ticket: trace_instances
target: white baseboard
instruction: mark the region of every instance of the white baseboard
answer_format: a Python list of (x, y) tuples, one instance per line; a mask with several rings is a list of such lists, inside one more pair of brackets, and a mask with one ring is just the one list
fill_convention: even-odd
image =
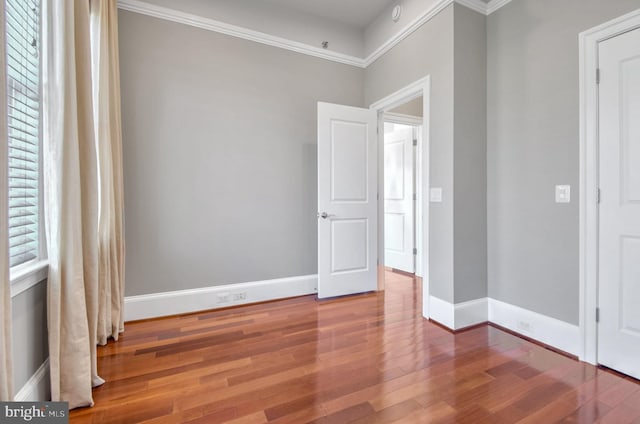
[(430, 295), (429, 306), (430, 318), (452, 330), (458, 330), (485, 322), (493, 323), (517, 333), (576, 356), (580, 354), (580, 330), (578, 326), (513, 305), (490, 298), (483, 298), (463, 303), (453, 304)]
[[(125, 321), (145, 319), (200, 311), (317, 293), (317, 275), (307, 275), (294, 277), (185, 290), (125, 297)], [(550, 317), (490, 298), (483, 298), (456, 304), (450, 303), (433, 296), (429, 296), (429, 318), (453, 330), (457, 330), (485, 322), (490, 322), (548, 345), (574, 355), (580, 354), (580, 327)], [(30, 382), (44, 379), (44, 364), (19, 393), (39, 393), (39, 389), (28, 389), (39, 385)], [(43, 375), (36, 379), (38, 373)], [(48, 361), (46, 371), (48, 376)]]
[(445, 301), (434, 296), (430, 296), (429, 310), (430, 314), (429, 318), (443, 325), (452, 330), (458, 330), (478, 324), (487, 322), (488, 314), (487, 315), (488, 306), (488, 302), (487, 298), (482, 298), (470, 301), (454, 304)]
[(194, 312), (291, 297), (313, 294), (317, 293), (317, 275), (306, 275), (293, 277), (201, 288), (125, 297), (125, 321), (139, 320)]
[(50, 401), (50, 384), (49, 359), (47, 358), (43, 364), (38, 369), (29, 379), (21, 389), (15, 394), (14, 399), (16, 402), (35, 401)]
[(456, 304), (455, 305), (455, 328), (456, 330), (487, 322), (488, 320), (488, 298), (481, 298)]
[(455, 308), (453, 304), (436, 297), (430, 295), (429, 300), (429, 318), (446, 327), (450, 329), (455, 329)]
[(568, 353), (578, 356), (580, 353), (580, 327), (557, 319), (553, 318), (510, 304), (506, 303), (490, 298), (488, 304), (488, 317), (490, 322), (498, 325)]

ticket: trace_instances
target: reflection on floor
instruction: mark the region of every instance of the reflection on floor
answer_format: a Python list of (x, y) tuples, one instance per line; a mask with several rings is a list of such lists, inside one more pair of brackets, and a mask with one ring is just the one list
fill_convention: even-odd
[(388, 272), (387, 291), (323, 301), (311, 296), (145, 322), (130, 323), (121, 341), (99, 348), (99, 372), (108, 382), (94, 392), (95, 407), (72, 412), (71, 423), (341, 423), (412, 423), (445, 422), (498, 423), (602, 422), (619, 423), (640, 421), (640, 386), (637, 382), (565, 357), (489, 326), (453, 334), (421, 318), (420, 282), (403, 275)]

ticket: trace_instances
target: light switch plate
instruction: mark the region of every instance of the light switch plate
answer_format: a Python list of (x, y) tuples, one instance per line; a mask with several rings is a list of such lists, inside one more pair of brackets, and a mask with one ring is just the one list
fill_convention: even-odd
[(436, 203), (442, 202), (443, 196), (443, 192), (442, 188), (435, 187), (430, 189), (430, 202), (438, 202)]
[(571, 195), (570, 185), (556, 185), (555, 190), (555, 199), (556, 203), (570, 203), (571, 199)]

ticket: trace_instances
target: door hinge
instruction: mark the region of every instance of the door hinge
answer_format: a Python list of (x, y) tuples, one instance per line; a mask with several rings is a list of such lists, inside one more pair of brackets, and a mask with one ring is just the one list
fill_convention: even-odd
[(413, 250), (413, 254), (416, 255), (417, 255), (417, 248), (414, 247)]
[(413, 146), (417, 146), (417, 139), (413, 139)]
[(597, 188), (596, 189), (596, 203), (599, 204), (601, 200), (601, 191), (599, 187)]
[(596, 323), (599, 323), (600, 321), (600, 310), (598, 306), (596, 309)]
[(417, 200), (417, 195), (415, 192), (413, 195), (413, 199), (414, 201)]
[(596, 84), (600, 84), (600, 70), (598, 67), (596, 70)]

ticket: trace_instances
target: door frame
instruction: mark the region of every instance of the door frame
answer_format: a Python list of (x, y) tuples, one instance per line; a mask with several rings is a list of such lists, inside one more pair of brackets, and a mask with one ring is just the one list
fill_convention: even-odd
[(579, 245), (579, 323), (581, 338), (579, 359), (594, 365), (598, 363), (596, 309), (598, 304), (598, 192), (598, 144), (598, 87), (596, 76), (598, 65), (598, 46), (601, 42), (640, 27), (640, 8), (632, 12), (583, 32), (579, 36), (580, 137), (580, 162)]
[[(384, 113), (409, 101), (422, 96), (423, 100), (422, 134), (422, 231), (422, 253), (423, 275), (422, 293), (423, 317), (429, 318), (429, 240), (429, 203), (425, 200), (428, 199), (429, 182), (430, 130), (430, 95), (431, 79), (428, 75), (369, 105), (371, 109), (377, 110), (378, 117), (378, 217), (384, 217), (384, 197), (379, 194), (384, 185)], [(382, 258), (384, 258), (384, 219), (378, 219), (378, 290), (384, 290), (384, 270)]]

